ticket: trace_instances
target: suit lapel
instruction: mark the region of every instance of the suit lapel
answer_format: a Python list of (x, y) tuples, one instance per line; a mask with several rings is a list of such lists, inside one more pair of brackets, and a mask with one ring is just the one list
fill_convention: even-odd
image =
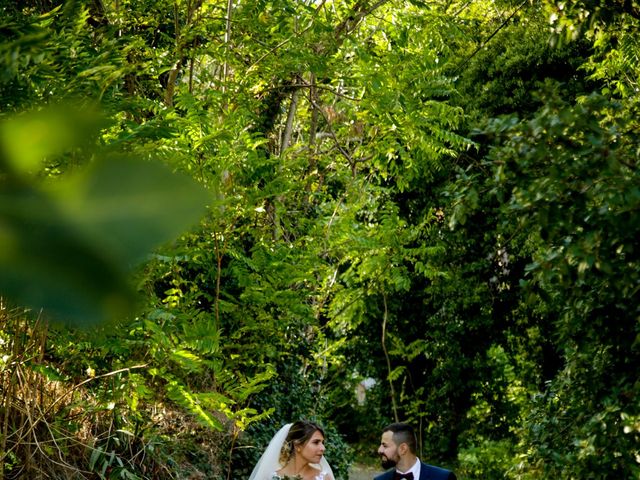
[(421, 462), (420, 469), (420, 479), (418, 480), (430, 480), (431, 478), (431, 474), (427, 465), (423, 462)]

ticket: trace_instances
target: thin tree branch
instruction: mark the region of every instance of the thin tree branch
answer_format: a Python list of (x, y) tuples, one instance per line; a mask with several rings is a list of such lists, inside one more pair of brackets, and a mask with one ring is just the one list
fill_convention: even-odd
[(335, 133), (331, 127), (330, 122), (324, 111), (323, 111), (319, 105), (312, 101), (312, 105), (319, 111), (324, 118), (330, 135), (334, 141), (339, 151), (347, 160), (352, 169), (355, 164), (350, 154), (341, 146), (337, 137)]
[(343, 20), (336, 29), (335, 38), (339, 44), (344, 37), (353, 31), (365, 17), (391, 0), (380, 0), (369, 7), (365, 4), (368, 2), (362, 2), (356, 5), (352, 14)]
[(524, 0), (512, 13), (508, 18), (504, 20), (501, 24), (481, 45), (477, 47), (475, 51), (465, 59), (463, 61), (455, 70), (455, 74), (459, 73), (462, 68), (466, 66), (469, 61), (483, 48), (487, 45), (489, 41), (499, 33), (516, 14), (516, 13), (520, 11), (529, 0)]
[(314, 73), (310, 73), (309, 92), (309, 102), (312, 106), (312, 110), (311, 115), (309, 131), (309, 146), (312, 151), (310, 157), (311, 161), (315, 164), (315, 137), (317, 129), (318, 119), (318, 109), (313, 106), (314, 103), (317, 103), (318, 99), (317, 88), (315, 84), (316, 82), (316, 77)]
[(348, 100), (356, 102), (360, 102), (362, 100), (360, 98), (352, 97), (339, 92), (332, 88), (324, 85), (320, 85), (316, 83), (312, 83), (306, 82), (302, 79), (302, 83), (296, 83), (276, 86), (272, 87), (264, 88), (263, 92), (264, 91), (268, 91), (285, 89), (294, 88), (305, 88), (322, 90), (327, 91), (339, 97), (344, 98)]
[[(233, 0), (227, 0), (225, 34), (224, 39), (225, 47), (228, 51), (231, 35), (231, 20), (233, 5)], [(227, 56), (225, 54), (225, 60), (223, 65), (222, 78), (222, 90), (224, 94), (228, 70), (228, 63), (226, 59)]]
[(388, 317), (388, 309), (386, 292), (382, 292), (384, 308), (382, 330), (382, 339), (381, 337), (382, 346), (386, 361), (388, 373), (388, 378), (390, 390), (392, 407), (393, 412), (396, 423), (399, 421), (398, 410), (396, 402), (395, 388), (391, 379), (391, 363), (388, 351), (386, 345), (386, 332)]
[(49, 407), (45, 413), (49, 413), (56, 404), (82, 386), (92, 381), (102, 378), (108, 377), (124, 372), (128, 372), (135, 369), (139, 369), (146, 368), (149, 364), (141, 364), (112, 371), (104, 374), (89, 378), (75, 385), (70, 389), (65, 392), (54, 401)]

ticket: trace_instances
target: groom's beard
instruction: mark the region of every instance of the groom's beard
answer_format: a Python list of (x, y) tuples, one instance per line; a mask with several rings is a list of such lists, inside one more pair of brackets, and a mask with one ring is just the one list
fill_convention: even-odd
[(389, 469), (394, 467), (397, 465), (397, 461), (392, 459), (390, 459), (385, 456), (381, 456), (381, 464), (384, 469)]

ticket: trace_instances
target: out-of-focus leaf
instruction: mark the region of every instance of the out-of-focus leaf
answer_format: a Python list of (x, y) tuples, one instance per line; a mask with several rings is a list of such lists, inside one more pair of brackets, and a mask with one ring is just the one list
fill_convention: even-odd
[(87, 326), (112, 318), (121, 318), (131, 313), (136, 301), (128, 276), (130, 269), (157, 246), (174, 238), (202, 218), (209, 197), (206, 190), (189, 177), (176, 174), (160, 163), (136, 161), (128, 158), (105, 158), (97, 148), (87, 149), (93, 156), (93, 164), (82, 171), (49, 181), (45, 188), (39, 185), (35, 177), (24, 174), (39, 172), (42, 162), (80, 146), (90, 145), (102, 124), (102, 117), (96, 110), (75, 108), (71, 103), (19, 116), (0, 124), (0, 295), (70, 323)]
[(58, 318), (80, 325), (89, 325), (111, 318), (126, 315), (134, 307), (135, 298), (127, 278), (128, 269), (156, 246), (171, 239), (197, 221), (203, 214), (208, 196), (205, 190), (190, 179), (173, 173), (161, 164), (119, 159), (101, 161), (87, 172), (68, 181), (60, 182), (52, 192), (42, 192), (29, 185), (5, 185), (0, 192), (0, 292), (13, 300), (47, 312)]
[(144, 162), (123, 158), (112, 158), (99, 162), (82, 174), (56, 184), (54, 194), (68, 217), (101, 249), (114, 259), (127, 265), (133, 265), (149, 254), (154, 247), (175, 237), (200, 219), (210, 198), (206, 190), (189, 177), (173, 173), (166, 167), (158, 163)]
[(44, 308), (49, 315), (81, 325), (89, 325), (112, 317), (126, 314), (134, 305), (134, 295), (127, 281), (124, 268), (113, 261), (96, 245), (92, 245), (86, 238), (56, 207), (49, 197), (29, 186), (11, 187), (0, 188), (0, 293), (14, 301), (38, 309)]
[(81, 108), (69, 103), (52, 106), (42, 110), (22, 114), (5, 121), (0, 126), (0, 142), (8, 163), (16, 172), (25, 173), (37, 173), (44, 161), (79, 146), (94, 138), (100, 127), (104, 125), (104, 118), (97, 110), (85, 104)]

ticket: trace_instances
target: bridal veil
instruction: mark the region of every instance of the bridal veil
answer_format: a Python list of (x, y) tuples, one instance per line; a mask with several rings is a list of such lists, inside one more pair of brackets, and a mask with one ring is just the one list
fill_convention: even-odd
[[(254, 468), (248, 480), (272, 480), (273, 474), (284, 466), (279, 463), (281, 449), (288, 435), (290, 429), (293, 424), (289, 423), (281, 428), (273, 437)], [(325, 475), (330, 475), (330, 478), (334, 478), (331, 468), (327, 461), (323, 456), (319, 465), (321, 471), (320, 478), (324, 478)]]

